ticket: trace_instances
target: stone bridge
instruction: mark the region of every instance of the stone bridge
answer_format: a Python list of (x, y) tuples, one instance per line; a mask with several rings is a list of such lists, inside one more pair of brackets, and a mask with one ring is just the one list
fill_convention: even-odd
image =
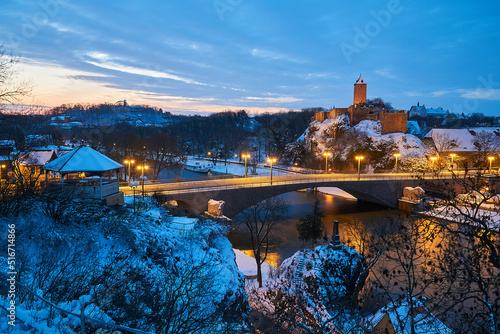
[[(268, 177), (265, 181), (253, 179), (237, 179), (233, 182), (228, 181), (216, 184), (212, 181), (201, 181), (202, 185), (173, 190), (154, 190), (169, 196), (169, 199), (176, 200), (180, 208), (184, 208), (187, 213), (196, 215), (204, 213), (208, 207), (208, 201), (212, 199), (225, 201), (224, 215), (231, 217), (259, 202), (272, 197), (289, 192), (307, 188), (326, 187), (336, 187), (343, 190), (360, 200), (378, 204), (392, 208), (397, 208), (399, 199), (403, 196), (403, 188), (409, 186), (414, 187), (419, 185), (421, 181), (408, 176), (384, 176), (375, 175), (371, 176), (364, 176), (358, 181), (357, 176), (341, 177), (324, 177), (304, 178), (303, 176), (295, 178), (289, 176), (275, 178), (275, 182), (271, 185)], [(433, 181), (426, 178), (427, 183)], [(149, 193), (154, 189), (148, 189)]]

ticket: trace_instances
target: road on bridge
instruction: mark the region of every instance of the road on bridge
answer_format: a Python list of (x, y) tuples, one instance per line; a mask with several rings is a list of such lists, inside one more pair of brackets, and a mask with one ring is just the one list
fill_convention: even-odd
[[(158, 192), (166, 194), (196, 192), (224, 189), (259, 187), (264, 187), (271, 186), (270, 180), (270, 176), (264, 176), (262, 177), (236, 178), (181, 182), (145, 184), (144, 189), (147, 194)], [(315, 182), (342, 181), (358, 181), (358, 174), (314, 174), (306, 175), (302, 174), (297, 175), (273, 176), (273, 180), (272, 185), (306, 183), (310, 184)], [(415, 174), (405, 173), (388, 173), (386, 174), (365, 174), (360, 176), (360, 181), (400, 180), (406, 180), (415, 179)], [(133, 189), (128, 186), (123, 186), (119, 189), (127, 196), (133, 194)], [(136, 194), (140, 194), (142, 190), (142, 186), (140, 182), (136, 190)], [(425, 179), (432, 179), (432, 175), (427, 175)]]

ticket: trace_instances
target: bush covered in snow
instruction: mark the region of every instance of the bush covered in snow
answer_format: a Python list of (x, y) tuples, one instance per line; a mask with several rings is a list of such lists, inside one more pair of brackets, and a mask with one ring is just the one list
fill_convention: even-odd
[[(31, 202), (33, 211), (20, 213), (17, 217), (0, 216), (0, 223), (6, 231), (8, 224), (15, 224), (17, 281), (39, 295), (65, 310), (80, 313), (80, 308), (84, 307), (86, 316), (146, 331), (177, 333), (193, 332), (200, 333), (222, 332), (245, 323), (249, 310), (245, 292), (243, 276), (237, 269), (230, 242), (222, 235), (225, 231), (223, 227), (211, 221), (200, 221), (189, 236), (183, 236), (168, 228), (164, 211), (161, 219), (142, 214), (138, 216), (123, 209), (111, 209), (92, 202), (92, 211), (102, 210), (96, 220), (80, 224), (75, 220), (61, 220), (72, 215), (77, 217), (85, 211), (79, 204), (65, 205), (65, 211), (55, 216), (42, 209), (50, 205), (45, 197), (32, 197)], [(18, 316), (15, 327), (2, 325), (0, 331), (16, 333), (34, 331), (72, 333), (79, 330), (79, 319), (65, 314), (50, 307), (27, 290), (19, 286), (16, 297)], [(1, 279), (0, 288), (6, 289), (7, 267), (3, 266), (0, 273)], [(6, 318), (5, 305), (10, 301), (3, 295), (0, 301), (4, 308), (0, 309), (0, 316)], [(90, 332), (103, 326), (86, 322), (86, 329)], [(3, 233), (1, 243), (6, 244), (7, 235)], [(7, 255), (3, 253), (0, 257), (5, 264)]]
[(323, 122), (312, 122), (309, 127), (296, 143), (289, 144), (284, 155), (287, 160), (295, 162), (301, 154), (308, 158), (303, 161), (309, 168), (321, 168), (324, 164), (323, 152), (332, 152), (333, 168), (340, 171), (353, 170), (357, 167), (353, 158), (357, 155), (363, 155), (365, 159), (361, 167), (371, 170), (393, 169), (395, 162), (393, 154), (397, 152), (401, 154), (401, 162), (408, 158), (424, 158), (425, 150), (422, 141), (412, 134), (394, 133), (382, 135), (380, 121), (364, 120), (353, 127), (349, 125), (348, 115), (342, 115), (332, 119), (327, 119)]
[(255, 295), (250, 295), (251, 303), (270, 316), (274, 317), (281, 326), (290, 330), (294, 330), (298, 333), (336, 333), (338, 329), (349, 330), (357, 327), (358, 294), (363, 287), (368, 274), (368, 270), (364, 257), (351, 248), (343, 245), (334, 246), (330, 244), (318, 246), (313, 249), (307, 249), (299, 251), (283, 262), (278, 271), (275, 281), (270, 281), (265, 290), (256, 291)]

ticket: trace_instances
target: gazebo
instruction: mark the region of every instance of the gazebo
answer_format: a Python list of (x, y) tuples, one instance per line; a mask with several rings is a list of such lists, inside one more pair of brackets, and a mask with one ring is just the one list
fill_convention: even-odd
[[(86, 197), (106, 199), (108, 205), (123, 203), (123, 193), (119, 191), (119, 169), (124, 166), (89, 147), (83, 146), (79, 146), (66, 154), (46, 164), (42, 167), (45, 172), (45, 177), (46, 181), (50, 181), (47, 173), (51, 172), (50, 179), (53, 179), (54, 173), (56, 178), (60, 178), (56, 181), (47, 183), (49, 189), (69, 187), (78, 187)], [(115, 171), (116, 179), (110, 177)]]

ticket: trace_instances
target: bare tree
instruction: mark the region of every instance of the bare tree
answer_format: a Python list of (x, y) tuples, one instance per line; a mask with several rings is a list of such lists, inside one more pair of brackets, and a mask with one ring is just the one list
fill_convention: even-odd
[(0, 46), (0, 104), (5, 104), (18, 103), (22, 97), (28, 95), (31, 91), (31, 86), (26, 82), (15, 83), (15, 78), (17, 73), (14, 65), (18, 62), (18, 58), (13, 56), (12, 54), (7, 54), (3, 47), (4, 46)]
[(433, 149), (438, 156), (443, 155), (441, 154), (449, 152), (452, 150), (460, 146), (461, 142), (457, 140), (452, 138), (446, 133), (436, 133), (432, 135), (433, 145)]
[(252, 246), (252, 250), (254, 255), (257, 267), (257, 279), (259, 283), (259, 287), (262, 287), (262, 265), (266, 260), (270, 243), (270, 236), (279, 226), (279, 224), (285, 222), (287, 210), (287, 204), (280, 198), (275, 197), (263, 201), (253, 206), (239, 214), (235, 219), (240, 224), (246, 226), (249, 232)]

